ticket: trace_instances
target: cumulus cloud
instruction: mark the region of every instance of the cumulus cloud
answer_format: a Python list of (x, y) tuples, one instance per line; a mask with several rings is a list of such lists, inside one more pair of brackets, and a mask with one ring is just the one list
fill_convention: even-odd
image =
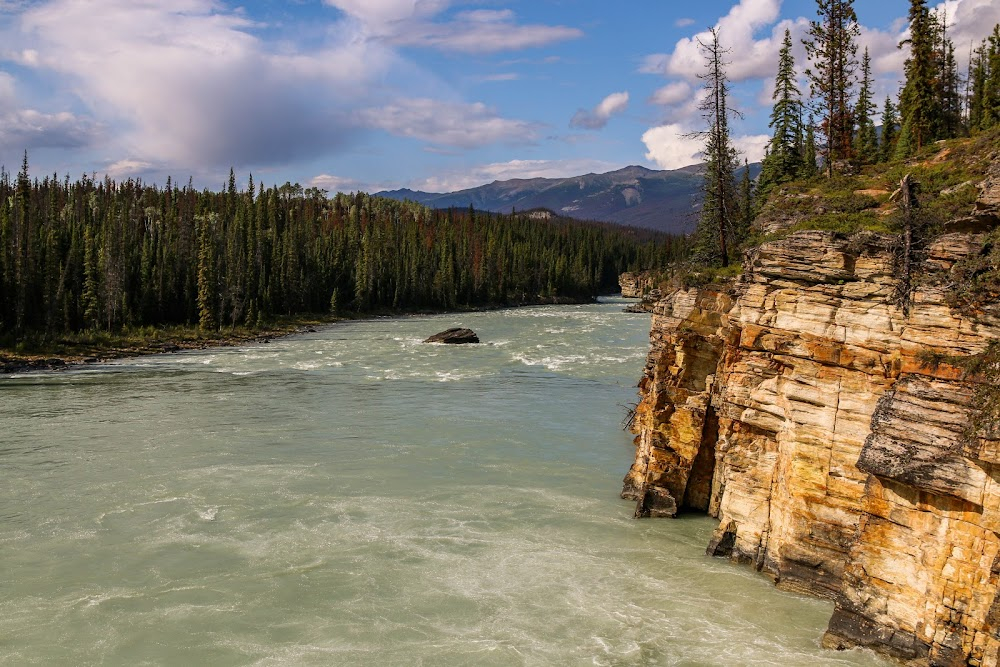
[(107, 175), (113, 179), (117, 180), (141, 177), (163, 167), (147, 161), (130, 158), (125, 158), (111, 163), (103, 170)]
[(647, 148), (646, 159), (655, 163), (662, 169), (675, 169), (704, 161), (704, 140), (700, 138), (691, 136), (680, 124), (672, 123), (651, 128), (642, 135), (642, 140)]
[(465, 148), (470, 148), (496, 143), (529, 143), (537, 139), (537, 125), (523, 121), (502, 118), (492, 109), (481, 103), (468, 104), (442, 101), (428, 98), (409, 98), (385, 105), (362, 110), (359, 115), (363, 123), (370, 127), (384, 130), (394, 135), (419, 139), (433, 144)]
[(425, 47), (469, 53), (488, 53), (544, 46), (551, 43), (580, 37), (583, 33), (579, 29), (563, 26), (518, 23), (515, 14), (509, 10), (476, 10), (460, 12), (449, 21), (433, 21), (434, 17), (452, 4), (449, 0), (325, 0), (326, 4), (336, 7), (359, 21), (368, 35), (395, 45)]
[(9, 154), (19, 159), (21, 151), (42, 148), (61, 148), (66, 149), (84, 147), (96, 139), (97, 128), (94, 122), (66, 111), (51, 113), (20, 107), (13, 77), (6, 72), (0, 71), (0, 159), (7, 159)]
[(595, 107), (591, 110), (578, 110), (570, 121), (570, 127), (595, 130), (605, 127), (612, 116), (624, 112), (628, 105), (629, 93), (626, 91), (613, 93), (607, 96)]
[(357, 97), (372, 77), (386, 69), (393, 57), (383, 48), (351, 40), (310, 53), (272, 53), (250, 32), (256, 26), (239, 12), (227, 12), (211, 0), (180, 0), (168, 4), (147, 0), (105, 0), (97, 13), (88, 4), (67, 0), (57, 0), (32, 7), (20, 16), (19, 29), (7, 39), (32, 48), (21, 49), (23, 63), (68, 76), (81, 98), (95, 113), (124, 126), (121, 151), (142, 160), (191, 166), (209, 164), (248, 164), (315, 156), (348, 140), (348, 115), (338, 105), (338, 97)]
[(672, 106), (690, 100), (691, 96), (691, 86), (687, 83), (683, 81), (675, 81), (661, 88), (654, 92), (650, 99), (651, 103), (659, 105)]
[(587, 173), (602, 173), (615, 170), (624, 166), (600, 160), (585, 159), (551, 160), (529, 160), (518, 159), (475, 166), (458, 171), (439, 174), (410, 184), (412, 189), (430, 192), (452, 192), (470, 188), (500, 180), (540, 178), (566, 178)]
[(765, 134), (759, 134), (757, 135), (747, 135), (737, 136), (732, 139), (732, 143), (735, 149), (740, 153), (741, 157), (752, 163), (761, 161), (764, 156), (766, 147), (770, 140), (770, 136)]
[[(732, 81), (738, 81), (772, 75), (776, 67), (778, 50), (786, 27), (793, 29), (793, 36), (805, 31), (806, 19), (774, 23), (778, 20), (781, 0), (741, 0), (724, 16), (719, 19), (716, 25), (721, 45), (732, 50), (726, 72)], [(684, 78), (692, 81), (705, 71), (705, 59), (698, 42), (708, 43), (711, 35), (707, 30), (678, 41), (669, 57), (659, 59), (665, 74)], [(764, 38), (756, 39), (757, 33), (769, 26), (774, 26)]]
[[(675, 169), (703, 162), (705, 158), (704, 153), (704, 137), (694, 136), (679, 123), (671, 123), (648, 129), (641, 138), (647, 148), (646, 159), (653, 162), (663, 169)], [(745, 135), (732, 137), (732, 144), (740, 154), (751, 162), (760, 161), (764, 154), (764, 149), (769, 140), (769, 135)]]

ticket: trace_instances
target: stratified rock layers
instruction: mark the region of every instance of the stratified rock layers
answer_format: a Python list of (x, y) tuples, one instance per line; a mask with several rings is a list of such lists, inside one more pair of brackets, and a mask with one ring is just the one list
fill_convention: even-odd
[(733, 289), (678, 290), (662, 298), (654, 308), (651, 344), (635, 416), (636, 458), (625, 480), (622, 496), (636, 501), (636, 516), (673, 516), (684, 507), (703, 510), (720, 520), (708, 551), (753, 564), (786, 588), (831, 598), (837, 604), (824, 642), (831, 647), (863, 645), (925, 665), (997, 665), (1000, 652), (1000, 444), (967, 434), (973, 385), (957, 368), (928, 358), (979, 354), (1000, 332), (1000, 318), (995, 310), (964, 317), (947, 304), (950, 271), (956, 262), (982, 246), (983, 235), (995, 221), (985, 212), (931, 242), (925, 264), (929, 268), (906, 309), (899, 307), (891, 237), (870, 234), (847, 238), (831, 232), (805, 231), (761, 246), (748, 257), (742, 282)]

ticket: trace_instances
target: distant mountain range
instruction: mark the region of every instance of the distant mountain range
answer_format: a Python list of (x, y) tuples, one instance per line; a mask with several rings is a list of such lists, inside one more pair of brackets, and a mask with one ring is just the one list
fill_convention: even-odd
[[(591, 174), (561, 179), (539, 178), (498, 181), (478, 187), (450, 193), (430, 193), (405, 189), (375, 193), (380, 196), (400, 200), (409, 199), (433, 208), (466, 208), (509, 213), (511, 209), (524, 210), (546, 208), (557, 214), (578, 219), (603, 221), (676, 233), (687, 233), (694, 229), (701, 199), (703, 164), (674, 170), (658, 171), (635, 165), (603, 174)], [(759, 165), (751, 165), (751, 175), (755, 176), (759, 169)]]

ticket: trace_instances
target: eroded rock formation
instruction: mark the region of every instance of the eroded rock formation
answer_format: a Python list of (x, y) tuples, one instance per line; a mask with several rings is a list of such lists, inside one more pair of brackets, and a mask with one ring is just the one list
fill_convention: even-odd
[(619, 284), (622, 296), (626, 298), (647, 298), (653, 288), (654, 280), (652, 276), (646, 272), (627, 272), (619, 275)]
[(929, 243), (924, 274), (905, 309), (898, 304), (894, 238), (870, 233), (849, 238), (831, 232), (805, 231), (760, 246), (744, 261), (744, 276), (734, 287), (675, 290), (655, 304), (649, 353), (635, 416), (636, 458), (624, 482), (622, 497), (636, 500), (636, 516), (673, 516), (684, 507), (703, 511), (720, 519), (708, 552), (752, 564), (786, 588), (830, 598), (837, 604), (824, 643), (832, 648), (862, 645), (923, 665), (997, 665), (1000, 661), (1000, 442), (971, 434), (967, 428), (975, 382), (953, 364), (927, 362), (932, 357), (948, 360), (980, 353), (1000, 334), (1000, 308), (989, 306), (967, 316), (949, 306), (954, 264), (981, 248), (985, 233), (999, 222), (1000, 181), (995, 167), (974, 213)]

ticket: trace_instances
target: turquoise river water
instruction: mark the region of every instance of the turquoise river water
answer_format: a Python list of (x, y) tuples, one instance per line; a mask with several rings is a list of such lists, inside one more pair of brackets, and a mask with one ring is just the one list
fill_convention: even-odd
[[(868, 652), (828, 652), (818, 645), (831, 604), (778, 591), (761, 575), (703, 553), (714, 523), (706, 517), (636, 521), (618, 492), (633, 455), (630, 436), (618, 426), (634, 396), (648, 344), (649, 316), (622, 313), (619, 302), (341, 323), (261, 345), (144, 357), (67, 371), (0, 378), (0, 665), (765, 665), (854, 666), (882, 664)], [(422, 344), (421, 338), (457, 324), (475, 329), (484, 343), (465, 347)]]

